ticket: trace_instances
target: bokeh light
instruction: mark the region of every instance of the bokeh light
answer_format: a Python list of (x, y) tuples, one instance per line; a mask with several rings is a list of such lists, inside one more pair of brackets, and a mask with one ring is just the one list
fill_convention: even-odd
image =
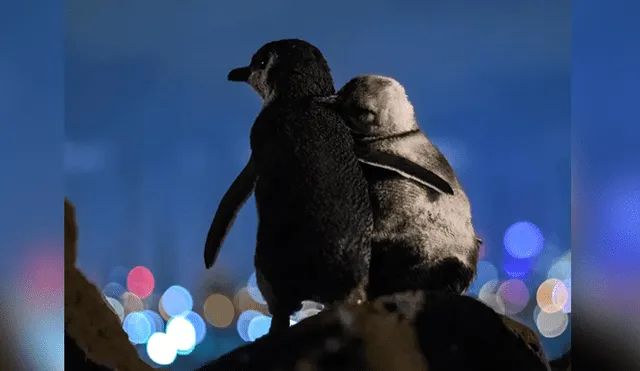
[(569, 319), (567, 314), (561, 311), (551, 313), (541, 310), (537, 315), (536, 321), (536, 325), (541, 335), (547, 338), (554, 338), (560, 336), (567, 328), (569, 323)]
[(122, 295), (121, 300), (125, 310), (125, 314), (127, 314), (144, 310), (144, 306), (141, 299), (136, 295), (130, 292), (126, 292)]
[(272, 322), (272, 318), (264, 315), (260, 315), (253, 318), (249, 323), (247, 330), (247, 334), (250, 341), (254, 341), (259, 338), (267, 334), (271, 325), (271, 320)]
[(125, 311), (122, 305), (118, 300), (111, 297), (105, 297), (106, 300), (112, 310), (119, 318), (121, 323), (124, 320), (125, 316)]
[(254, 300), (249, 291), (248, 287), (243, 287), (234, 295), (233, 302), (235, 306), (239, 313), (249, 310), (256, 310), (265, 313), (266, 311), (266, 306)]
[(235, 315), (235, 310), (233, 304), (229, 298), (221, 294), (212, 294), (205, 300), (203, 310), (206, 321), (215, 327), (224, 328), (231, 324)]
[(503, 265), (503, 270), (509, 277), (514, 278), (520, 278), (524, 277), (528, 274), (532, 267), (533, 263), (530, 258), (518, 259), (520, 258), (515, 258), (508, 254), (506, 254), (504, 258)]
[(252, 273), (247, 283), (247, 288), (248, 292), (253, 300), (258, 303), (261, 304), (266, 304), (266, 302), (261, 293), (259, 287), (258, 289), (257, 281), (256, 272)]
[(239, 335), (243, 340), (247, 342), (251, 341), (248, 333), (249, 325), (253, 319), (260, 316), (265, 316), (261, 312), (253, 310), (250, 310), (243, 312), (239, 315), (237, 323), (237, 330)]
[(189, 354), (195, 348), (196, 342), (196, 332), (194, 326), (182, 316), (176, 316), (169, 321), (166, 326), (166, 333), (174, 344), (175, 344), (178, 354), (185, 355)]
[(560, 280), (565, 280), (571, 277), (571, 264), (570, 260), (565, 259), (561, 258), (554, 263), (549, 270), (547, 277), (550, 278), (556, 278)]
[(158, 312), (165, 321), (167, 321), (171, 319), (171, 317), (170, 315), (166, 313), (162, 304), (162, 301), (159, 300), (158, 305)]
[(123, 286), (118, 283), (114, 282), (109, 282), (103, 287), (102, 294), (107, 297), (117, 298), (121, 298), (122, 296), (126, 291), (126, 290)]
[(151, 325), (152, 330), (151, 331), (152, 333), (157, 332), (163, 332), (164, 330), (164, 321), (160, 315), (160, 314), (151, 310), (145, 310), (141, 312), (149, 321)]
[(539, 228), (532, 223), (524, 221), (513, 223), (506, 231), (504, 237), (504, 245), (507, 252), (512, 256), (520, 259), (529, 258), (537, 255), (542, 249), (544, 245), (544, 238)]
[(155, 280), (153, 275), (149, 269), (143, 266), (137, 266), (132, 269), (129, 273), (127, 277), (127, 290), (135, 294), (142, 299), (147, 298), (153, 291), (155, 284)]
[(171, 317), (176, 316), (189, 311), (193, 310), (193, 299), (188, 290), (181, 286), (173, 285), (168, 288), (160, 298), (160, 302), (165, 313)]
[(571, 299), (572, 295), (571, 284), (571, 279), (567, 279), (567, 280), (562, 281), (566, 288), (567, 288), (568, 294), (566, 302), (562, 309), (566, 313), (571, 313)]
[(166, 334), (162, 332), (157, 332), (152, 334), (148, 341), (146, 349), (150, 359), (157, 364), (163, 366), (168, 365), (174, 362), (177, 356), (177, 348), (173, 340)]
[[(268, 333), (272, 322), (272, 317), (264, 315), (259, 315), (252, 318), (249, 322), (247, 329), (247, 337), (250, 341), (254, 341)], [(289, 325), (292, 326), (298, 323), (294, 320), (290, 319)]]
[(487, 261), (479, 261), (477, 267), (477, 275), (475, 279), (469, 287), (468, 292), (471, 294), (477, 295), (482, 287), (489, 281), (498, 280), (498, 271), (496, 267), (491, 263)]
[(201, 316), (195, 312), (192, 311), (188, 313), (183, 315), (184, 318), (191, 323), (194, 328), (196, 335), (196, 345), (201, 343), (204, 339), (206, 334), (206, 326), (205, 322)]
[(142, 300), (143, 302), (144, 309), (158, 311), (158, 306), (160, 297), (157, 293), (153, 293), (149, 295), (149, 296)]
[(497, 292), (500, 284), (498, 280), (490, 280), (482, 286), (480, 290), (478, 295), (478, 299), (496, 311), (497, 313), (504, 314), (506, 313), (505, 303), (504, 303), (502, 298)]
[(124, 320), (123, 324), (123, 328), (129, 337), (130, 341), (135, 344), (142, 344), (147, 342), (152, 333), (152, 326), (150, 322), (145, 315), (140, 312), (134, 312), (127, 315)]
[(501, 300), (505, 307), (505, 314), (510, 315), (516, 314), (522, 311), (528, 304), (530, 295), (527, 286), (523, 281), (515, 279), (511, 279), (503, 282), (498, 288), (497, 292)]
[(562, 310), (563, 307), (568, 299), (568, 295), (566, 287), (559, 279), (551, 278), (543, 282), (538, 288), (536, 295), (536, 302), (543, 312), (550, 313), (554, 313)]

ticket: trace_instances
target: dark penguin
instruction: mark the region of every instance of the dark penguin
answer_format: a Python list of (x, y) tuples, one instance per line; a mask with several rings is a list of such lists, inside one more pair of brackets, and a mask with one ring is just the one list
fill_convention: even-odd
[[(289, 316), (299, 308), (303, 300), (311, 300), (330, 305), (339, 302), (359, 302), (365, 300), (370, 254), (369, 238), (373, 227), (373, 219), (366, 180), (353, 150), (353, 139), (340, 114), (316, 101), (314, 97), (335, 94), (335, 89), (329, 67), (321, 52), (316, 47), (302, 40), (290, 39), (267, 43), (255, 53), (249, 66), (231, 70), (228, 80), (248, 82), (264, 101), (264, 105), (251, 130), (250, 141), (253, 156), (234, 185), (237, 189), (228, 191), (217, 213), (232, 218), (254, 188), (259, 222), (255, 260), (258, 285), (272, 314), (271, 332), (281, 331), (289, 326)], [(213, 224), (205, 249), (206, 266), (212, 265), (230, 221), (218, 230)], [(236, 205), (227, 209), (229, 199)]]
[(481, 241), (477, 238), (472, 223), (470, 203), (447, 160), (420, 129), (414, 115), (414, 111), (402, 85), (394, 79), (372, 75), (362, 75), (351, 80), (334, 96), (321, 99), (340, 112), (349, 126), (355, 139), (357, 157), (365, 164), (364, 168), (371, 196), (374, 215), (374, 229), (368, 293), (370, 299), (380, 296), (413, 289), (423, 289), (461, 293), (469, 286), (475, 275)]

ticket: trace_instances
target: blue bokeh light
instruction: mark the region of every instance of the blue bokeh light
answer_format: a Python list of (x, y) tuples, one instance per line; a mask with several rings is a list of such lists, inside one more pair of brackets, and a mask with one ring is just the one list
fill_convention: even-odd
[(130, 341), (135, 344), (143, 344), (147, 342), (149, 338), (152, 334), (152, 326), (150, 322), (145, 315), (140, 312), (132, 312), (127, 315), (124, 320), (123, 324), (123, 328), (129, 337)]
[(247, 288), (250, 295), (252, 299), (258, 303), (262, 304), (266, 304), (266, 300), (263, 297), (258, 287), (256, 273), (252, 273), (248, 280), (247, 284)]
[(193, 299), (188, 290), (181, 286), (175, 285), (168, 288), (162, 296), (160, 300), (163, 309), (168, 316), (173, 317), (177, 316), (190, 311), (193, 309)]
[(513, 257), (521, 259), (533, 257), (541, 251), (544, 245), (544, 238), (539, 228), (532, 223), (524, 221), (512, 224), (505, 233), (504, 238), (504, 245), (507, 252)]
[(120, 284), (116, 282), (108, 282), (104, 287), (101, 293), (105, 296), (115, 298), (120, 298), (126, 291), (126, 290), (123, 285)]
[(164, 321), (160, 315), (156, 312), (151, 310), (145, 310), (141, 312), (149, 321), (151, 325), (151, 331), (152, 333), (159, 332), (163, 332), (165, 326)]
[(183, 315), (185, 319), (191, 323), (195, 330), (196, 334), (196, 345), (202, 342), (206, 335), (206, 326), (205, 322), (201, 316), (195, 312), (191, 311)]
[(248, 329), (251, 322), (255, 317), (264, 316), (261, 312), (254, 310), (248, 310), (241, 313), (238, 318), (237, 323), (237, 330), (239, 335), (243, 340), (247, 342), (251, 341), (248, 333)]
[(259, 338), (267, 334), (270, 328), (272, 319), (270, 317), (263, 315), (259, 316), (255, 316), (249, 323), (247, 331), (248, 337), (250, 341), (254, 341)]
[(511, 278), (521, 278), (526, 276), (531, 270), (533, 266), (532, 259), (528, 258), (522, 259), (515, 258), (507, 254), (504, 258), (503, 265), (503, 269), (507, 276)]

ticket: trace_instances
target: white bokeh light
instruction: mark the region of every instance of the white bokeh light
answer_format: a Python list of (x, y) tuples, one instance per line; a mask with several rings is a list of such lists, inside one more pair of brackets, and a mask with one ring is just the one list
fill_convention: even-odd
[(152, 334), (147, 343), (147, 353), (152, 361), (159, 365), (169, 365), (177, 358), (177, 349), (175, 343), (167, 334), (161, 332), (157, 332)]
[(166, 333), (177, 348), (177, 352), (182, 353), (191, 352), (195, 346), (197, 338), (196, 335), (196, 331), (192, 323), (180, 315), (171, 319), (166, 326)]

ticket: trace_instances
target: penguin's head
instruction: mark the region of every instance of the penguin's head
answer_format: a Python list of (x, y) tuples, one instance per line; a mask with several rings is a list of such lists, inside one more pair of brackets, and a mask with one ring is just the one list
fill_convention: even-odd
[(407, 96), (404, 88), (398, 81), (393, 78), (375, 75), (360, 75), (347, 82), (335, 95), (321, 98), (321, 101), (331, 105), (344, 117), (348, 126), (355, 134), (365, 136), (386, 136), (398, 134), (418, 128), (414, 115), (414, 109)]
[(323, 96), (334, 94), (335, 90), (328, 63), (318, 48), (305, 41), (297, 39), (286, 39), (267, 43), (256, 52), (251, 59), (249, 66), (237, 68), (229, 72), (228, 81), (246, 82), (257, 92), (264, 101), (265, 105), (277, 98), (300, 98), (306, 96)]

